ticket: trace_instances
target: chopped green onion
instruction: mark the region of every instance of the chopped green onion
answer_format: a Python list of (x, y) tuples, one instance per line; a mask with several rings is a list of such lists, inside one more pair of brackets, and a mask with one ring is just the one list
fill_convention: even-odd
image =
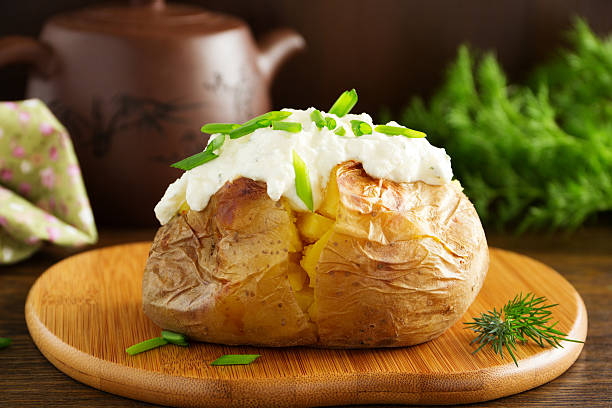
[(168, 341), (161, 337), (156, 337), (142, 342), (134, 345), (126, 349), (127, 354), (131, 355), (135, 355), (164, 345), (168, 344)]
[(272, 121), (278, 121), (283, 120), (290, 116), (292, 112), (280, 111), (271, 111), (256, 117), (242, 124), (242, 126), (250, 125), (251, 124), (256, 123), (264, 119)]
[(340, 136), (344, 136), (346, 133), (345, 127), (341, 126), (333, 132), (335, 133), (335, 134)]
[(310, 183), (309, 174), (308, 170), (304, 162), (297, 153), (293, 150), (293, 163), (295, 175), (296, 192), (298, 196), (304, 203), (309, 210), (313, 212), (314, 209), (312, 191)]
[(171, 165), (172, 167), (184, 170), (190, 170), (198, 166), (208, 162), (218, 157), (218, 154), (213, 152), (217, 150), (222, 147), (225, 141), (226, 136), (223, 134), (216, 137), (209, 143), (207, 147), (204, 151), (191, 156), (184, 159)]
[(206, 150), (184, 159), (171, 165), (171, 167), (177, 168), (183, 170), (190, 170), (198, 166), (208, 162), (218, 157), (218, 155), (210, 151)]
[(259, 119), (258, 121), (246, 124), (242, 126), (231, 131), (229, 135), (231, 139), (237, 139), (252, 133), (257, 129), (267, 127), (271, 125), (271, 120), (263, 118), (265, 119)]
[(328, 113), (337, 115), (339, 117), (346, 115), (356, 104), (358, 99), (357, 94), (355, 88), (350, 91), (345, 91), (336, 101), (330, 109)]
[(364, 135), (373, 133), (372, 132), (372, 128), (368, 123), (358, 120), (351, 120), (350, 122), (354, 134), (358, 137)]
[(336, 120), (330, 117), (326, 117), (325, 120), (325, 126), (330, 130), (334, 130), (336, 127)]
[(325, 125), (326, 127), (326, 121), (320, 111), (315, 109), (310, 115), (310, 119), (316, 124), (317, 128), (322, 129)]
[(231, 354), (229, 355), (224, 355), (211, 362), (211, 365), (215, 366), (236, 365), (246, 365), (250, 364), (257, 359), (261, 355), (257, 354)]
[(163, 339), (170, 343), (181, 346), (188, 346), (187, 337), (182, 334), (173, 332), (171, 331), (163, 330), (161, 334)]
[(3, 349), (11, 345), (12, 341), (10, 338), (6, 338), (0, 337), (0, 349)]
[(415, 130), (403, 127), (397, 126), (383, 125), (379, 125), (375, 127), (375, 131), (381, 133), (389, 135), (400, 135), (405, 136), (411, 138), (422, 138), (427, 137), (425, 133)]
[(272, 129), (275, 130), (281, 130), (293, 133), (297, 133), (301, 131), (302, 129), (302, 124), (297, 122), (288, 122), (276, 121), (272, 121)]
[(241, 126), (240, 124), (222, 123), (210, 123), (202, 126), (201, 130), (203, 133), (214, 134), (220, 133), (223, 134), (229, 134), (232, 130)]

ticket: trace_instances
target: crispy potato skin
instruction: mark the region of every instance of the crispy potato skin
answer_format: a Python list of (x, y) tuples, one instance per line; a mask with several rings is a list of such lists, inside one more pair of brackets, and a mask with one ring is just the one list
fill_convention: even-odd
[(178, 216), (158, 230), (146, 265), (143, 281), (143, 303), (145, 314), (161, 327), (183, 333), (196, 340), (227, 344), (249, 344), (271, 346), (286, 346), (311, 344), (316, 341), (316, 329), (297, 304), (287, 278), (288, 254), (288, 243), (297, 232), (289, 214), (279, 202), (274, 202), (267, 196), (265, 184), (242, 178), (224, 186), (211, 200), (206, 209), (201, 212), (189, 211), (186, 215)]
[(267, 195), (265, 183), (242, 178), (227, 184), (213, 196), (205, 210), (178, 216), (160, 229), (156, 235), (145, 270), (143, 282), (143, 303), (145, 313), (160, 327), (186, 334), (193, 339), (215, 343), (275, 346), (311, 345), (320, 347), (357, 348), (406, 346), (425, 342), (440, 335), (460, 318), (475, 298), (483, 283), (488, 267), (488, 249), (483, 229), (473, 206), (462, 192), (458, 181), (435, 187), (421, 182), (397, 183), (370, 178), (358, 163), (346, 162), (337, 168), (336, 173), (340, 199), (336, 223), (329, 241), (323, 250), (316, 268), (314, 295), (318, 310), (315, 323), (300, 309), (287, 278), (288, 263), (296, 232), (293, 219), (281, 203), (272, 201)]
[(434, 187), (421, 182), (402, 184), (370, 178), (358, 163), (345, 163), (337, 172), (340, 201), (335, 229), (319, 260), (315, 285), (315, 298), (318, 304), (318, 331), (320, 344), (329, 347), (372, 347), (403, 346), (421, 343), (437, 337), (458, 320), (472, 302), (482, 286), (488, 267), (488, 251), (485, 235), (475, 209), (463, 193), (458, 181)]

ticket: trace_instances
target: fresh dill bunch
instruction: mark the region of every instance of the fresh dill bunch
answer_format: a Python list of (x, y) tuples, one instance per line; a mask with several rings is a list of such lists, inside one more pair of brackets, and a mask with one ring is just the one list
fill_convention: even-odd
[(554, 328), (558, 322), (551, 323), (552, 318), (550, 309), (557, 304), (545, 305), (546, 297), (537, 297), (533, 294), (529, 293), (524, 296), (521, 294), (516, 296), (502, 307), (499, 311), (495, 308), (474, 318), (472, 322), (465, 322), (466, 328), (471, 330), (478, 334), (469, 344), (480, 344), (473, 354), (479, 351), (488, 344), (496, 354), (498, 354), (503, 358), (505, 348), (512, 358), (516, 366), (518, 365), (515, 355), (517, 341), (526, 342), (531, 339), (541, 346), (564, 347), (558, 342), (566, 341), (582, 343), (582, 341), (568, 339), (566, 334)]
[(456, 61), (452, 64), (442, 86), (427, 104), (416, 97), (401, 115), (401, 122), (410, 128), (425, 129), (432, 144), (444, 147), (452, 158), (455, 176), (460, 180), (485, 225), (502, 230), (513, 229), (517, 231), (551, 229), (573, 229), (599, 213), (612, 210), (612, 39), (600, 39), (579, 19), (570, 35), (571, 49), (560, 52), (559, 57), (535, 71), (528, 85), (509, 84), (494, 54), (486, 53), (478, 58), (465, 46), (460, 47)]

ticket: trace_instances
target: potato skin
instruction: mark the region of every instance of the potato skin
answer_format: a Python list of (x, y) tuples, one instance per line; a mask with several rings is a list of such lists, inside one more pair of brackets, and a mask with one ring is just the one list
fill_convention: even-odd
[(298, 239), (293, 221), (280, 202), (274, 202), (267, 196), (265, 183), (242, 178), (226, 185), (212, 197), (206, 209), (201, 212), (190, 211), (185, 215), (178, 216), (157, 231), (147, 262), (143, 279), (143, 305), (145, 314), (162, 328), (183, 333), (196, 340), (227, 344), (247, 344), (271, 346), (287, 346), (309, 344), (316, 342), (316, 333), (313, 325), (298, 306), (286, 276), (289, 248), (287, 243)]
[(340, 202), (335, 230), (319, 259), (315, 289), (315, 298), (318, 303), (318, 324), (319, 344), (328, 347), (373, 347), (404, 346), (422, 343), (438, 336), (455, 323), (469, 307), (482, 286), (488, 267), (488, 249), (484, 232), (474, 207), (463, 193), (458, 181), (439, 186), (433, 186), (420, 182), (400, 184), (385, 180), (373, 180), (358, 163), (346, 163), (337, 170)]
[(440, 335), (460, 318), (480, 291), (488, 268), (488, 250), (485, 235), (474, 207), (463, 193), (458, 181), (435, 187), (421, 182), (398, 183), (370, 178), (358, 162), (345, 162), (336, 169), (340, 201), (334, 231), (317, 264), (315, 284), (315, 300), (318, 306), (314, 323), (298, 306), (286, 276), (290, 252), (297, 234), (293, 219), (280, 202), (274, 202), (267, 196), (265, 183), (242, 178), (227, 184), (212, 197), (206, 209), (177, 216), (157, 232), (145, 269), (143, 281), (143, 305), (145, 313), (160, 327), (187, 334), (192, 339), (216, 343), (279, 346), (309, 345), (321, 347), (354, 348), (406, 346), (424, 342)]

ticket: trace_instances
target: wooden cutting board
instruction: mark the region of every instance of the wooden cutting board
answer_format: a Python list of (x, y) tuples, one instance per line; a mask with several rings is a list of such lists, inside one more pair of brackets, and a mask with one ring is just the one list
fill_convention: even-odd
[[(160, 330), (143, 314), (141, 306), (141, 277), (151, 243), (138, 243), (105, 248), (83, 253), (63, 260), (46, 271), (31, 288), (26, 304), (26, 319), (31, 336), (44, 356), (60, 370), (79, 381), (108, 392), (144, 401), (173, 406), (313, 406), (355, 404), (448, 404), (484, 401), (524, 391), (552, 380), (569, 368), (579, 355), (583, 344), (564, 342), (564, 349), (542, 348), (533, 344), (517, 347), (518, 368), (509, 357), (502, 359), (487, 349), (472, 356), (473, 347), (469, 343), (473, 335), (462, 323), (491, 308), (500, 306), (519, 292), (533, 292), (560, 304), (552, 310), (561, 330), (567, 332), (570, 338), (585, 340), (587, 328), (587, 314), (582, 300), (574, 288), (555, 271), (532, 259), (507, 251), (492, 248), (490, 269), (482, 290), (464, 317), (439, 338), (424, 344), (407, 348), (363, 350), (334, 350), (303, 348), (280, 348), (233, 347), (194, 342), (188, 349), (170, 345), (135, 356), (129, 356), (124, 351), (129, 345), (160, 335)], [(222, 355), (239, 353), (262, 354), (256, 362), (247, 366), (209, 366), (211, 361)]]

